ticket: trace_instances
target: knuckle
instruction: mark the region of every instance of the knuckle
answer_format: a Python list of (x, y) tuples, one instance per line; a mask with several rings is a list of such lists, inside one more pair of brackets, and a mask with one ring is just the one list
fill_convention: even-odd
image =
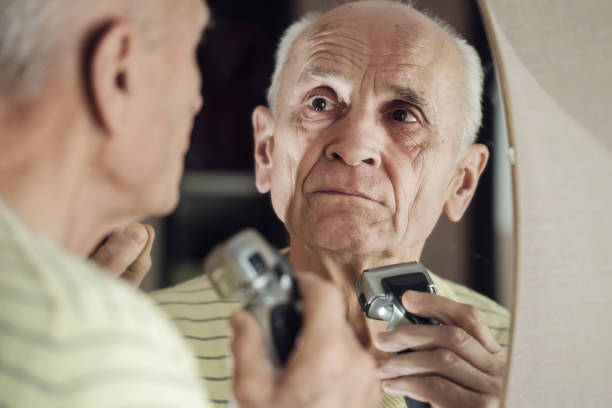
[(472, 327), (477, 327), (482, 326), (485, 322), (484, 317), (478, 308), (472, 305), (464, 305), (464, 317), (466, 324)]
[(491, 382), (490, 384), (491, 394), (497, 396), (501, 394), (503, 387), (503, 379), (499, 377), (494, 377)]
[(459, 360), (458, 355), (453, 352), (449, 350), (445, 349), (440, 349), (436, 351), (437, 359), (440, 365), (444, 367), (451, 367), (457, 365)]
[(490, 366), (488, 371), (493, 374), (501, 375), (505, 371), (506, 361), (506, 356), (505, 352), (503, 352), (496, 356), (492, 359), (491, 360)]
[(466, 331), (458, 327), (454, 326), (447, 326), (446, 331), (447, 329), (447, 335), (448, 341), (451, 347), (458, 348), (456, 349), (462, 348), (466, 345), (469, 340), (469, 337)]
[(449, 394), (452, 391), (449, 382), (441, 377), (434, 376), (427, 378), (426, 383), (427, 388), (433, 392), (445, 395)]

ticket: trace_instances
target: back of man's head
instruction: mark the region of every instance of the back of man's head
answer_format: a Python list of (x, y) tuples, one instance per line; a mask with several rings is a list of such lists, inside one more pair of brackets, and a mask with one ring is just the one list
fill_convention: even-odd
[[(101, 236), (117, 225), (149, 215), (169, 212), (178, 201), (180, 179), (193, 118), (201, 107), (200, 74), (194, 55), (209, 14), (203, 0), (184, 0), (174, 3), (169, 0), (0, 0), (0, 197), (11, 205), (34, 228), (57, 240), (66, 240), (68, 226), (83, 223), (82, 240), (63, 243), (74, 252), (83, 253), (91, 248), (91, 242), (83, 241)], [(81, 220), (65, 220), (67, 213)], [(88, 209), (82, 213), (70, 213), (77, 209)], [(45, 218), (39, 209), (45, 207)]]
[(0, 97), (22, 101), (36, 99), (54, 75), (80, 52), (86, 51), (82, 42), (89, 36), (95, 36), (95, 29), (101, 29), (95, 24), (104, 25), (104, 19), (109, 17), (132, 20), (140, 28), (153, 30), (159, 24), (153, 24), (161, 15), (161, 8), (156, 6), (166, 0), (131, 0), (127, 1), (113, 0), (98, 1), (92, 0), (0, 0)]

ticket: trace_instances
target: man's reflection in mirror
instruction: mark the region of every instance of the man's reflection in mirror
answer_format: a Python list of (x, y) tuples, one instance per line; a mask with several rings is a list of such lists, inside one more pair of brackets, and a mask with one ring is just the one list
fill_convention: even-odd
[[(274, 211), (290, 235), (287, 256), (296, 271), (312, 270), (342, 289), (347, 307), (347, 319), (360, 339), (377, 359), (383, 407), (401, 407), (405, 396), (441, 407), (494, 406), (500, 401), (509, 323), (509, 313), (495, 302), (467, 288), (431, 273), (439, 294), (427, 295), (408, 292), (401, 299), (409, 312), (441, 321), (439, 326), (406, 326), (385, 332), (386, 323), (365, 318), (355, 296), (354, 283), (363, 270), (384, 265), (420, 260), (424, 246), (441, 214), (453, 222), (461, 219), (472, 199), (490, 154), (486, 146), (474, 142), (482, 120), (481, 101), (483, 74), (477, 52), (450, 27), (402, 3), (365, 1), (346, 4), (321, 15), (312, 14), (294, 23), (281, 39), (266, 106), (257, 106), (252, 115), (256, 185), (260, 193), (269, 193)], [(219, 302), (205, 277), (200, 277), (152, 294), (190, 342), (198, 358), (204, 383), (213, 399), (222, 404), (230, 399), (231, 372), (227, 365), (228, 329), (225, 319), (234, 312), (238, 305)]]

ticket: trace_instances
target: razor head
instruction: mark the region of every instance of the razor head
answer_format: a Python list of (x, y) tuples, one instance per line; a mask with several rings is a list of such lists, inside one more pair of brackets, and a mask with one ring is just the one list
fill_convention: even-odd
[(434, 284), (427, 270), (420, 262), (410, 262), (365, 270), (356, 283), (356, 289), (360, 306), (366, 315), (370, 318), (392, 322), (404, 317), (410, 322), (419, 324), (424, 323), (421, 319), (406, 312), (401, 303), (401, 297), (406, 290), (413, 290), (431, 293), (436, 293)]
[(252, 229), (247, 229), (237, 234), (224, 243), (213, 249), (204, 262), (204, 271), (209, 278), (215, 290), (221, 299), (237, 300), (245, 305), (260, 297), (260, 295), (269, 292), (270, 286), (291, 285), (291, 273), (290, 269), (284, 260), (267, 242), (258, 232)]

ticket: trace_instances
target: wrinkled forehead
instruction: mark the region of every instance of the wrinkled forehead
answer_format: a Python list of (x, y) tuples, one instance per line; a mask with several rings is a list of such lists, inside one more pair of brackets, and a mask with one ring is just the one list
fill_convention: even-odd
[(462, 70), (459, 53), (452, 39), (435, 23), (425, 16), (413, 9), (401, 4), (364, 2), (354, 3), (339, 7), (324, 15), (303, 33), (295, 42), (288, 61), (287, 74), (293, 77), (294, 83), (306, 80), (311, 76), (322, 76), (333, 77), (348, 82), (363, 81), (363, 77), (367, 72), (372, 74), (375, 86), (389, 88), (420, 87), (422, 92), (446, 86), (449, 80), (456, 80)]

